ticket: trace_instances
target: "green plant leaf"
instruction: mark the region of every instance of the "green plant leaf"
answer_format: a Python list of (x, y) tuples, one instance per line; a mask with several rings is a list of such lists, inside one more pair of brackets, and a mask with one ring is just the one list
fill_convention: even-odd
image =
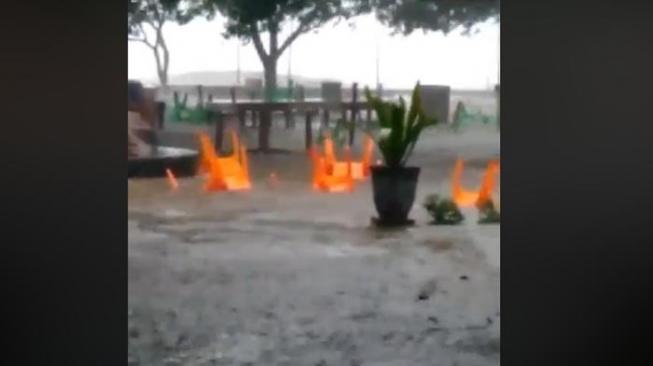
[(419, 81), (415, 87), (412, 94), (411, 100), (411, 104), (408, 116), (408, 124), (412, 129), (417, 119), (419, 111), (422, 109), (421, 100), (420, 86)]
[(419, 84), (418, 82), (413, 90), (410, 108), (406, 108), (406, 103), (402, 96), (398, 102), (394, 102), (384, 101), (379, 98), (372, 95), (367, 87), (365, 90), (365, 95), (372, 108), (377, 113), (379, 128), (383, 131), (389, 130), (389, 133), (379, 134), (376, 140), (387, 166), (395, 167), (404, 165), (412, 153), (416, 143), (423, 129), (434, 125), (438, 123), (437, 119), (431, 118), (427, 118), (422, 109), (421, 97), (419, 89)]

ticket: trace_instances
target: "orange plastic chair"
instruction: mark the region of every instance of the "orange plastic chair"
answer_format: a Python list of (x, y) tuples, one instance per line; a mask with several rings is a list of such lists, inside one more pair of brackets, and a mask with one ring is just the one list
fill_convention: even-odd
[(339, 175), (329, 174), (327, 167), (327, 158), (324, 156), (320, 156), (314, 148), (310, 148), (310, 155), (313, 165), (313, 169), (312, 186), (314, 190), (326, 192), (349, 192), (353, 191), (354, 185), (354, 181), (351, 175), (351, 169), (348, 170), (347, 174)]
[(462, 188), (461, 179), (464, 168), (464, 162), (459, 158), (456, 162), (452, 176), (452, 196), (457, 205), (463, 207), (467, 207), (475, 205), (480, 205), (491, 199), (496, 182), (496, 176), (499, 170), (499, 162), (496, 160), (491, 160), (488, 164), (482, 179), (480, 187), (478, 191), (473, 191)]
[(245, 190), (251, 188), (251, 183), (249, 175), (246, 149), (245, 145), (240, 143), (235, 131), (231, 130), (232, 150), (231, 155), (224, 157), (220, 157), (209, 137), (203, 133), (199, 134), (201, 154), (200, 163), (200, 172), (207, 173), (207, 180), (205, 186), (205, 190), (210, 191), (233, 190)]
[(354, 161), (351, 159), (349, 147), (345, 147), (345, 154), (348, 156), (347, 161), (338, 161), (334, 149), (334, 145), (332, 139), (327, 136), (324, 141), (324, 153), (326, 168), (333, 176), (344, 176), (351, 173), (352, 178), (356, 180), (363, 180), (369, 177), (374, 145), (372, 138), (370, 136), (366, 136), (364, 144), (364, 149), (362, 157), (360, 161)]

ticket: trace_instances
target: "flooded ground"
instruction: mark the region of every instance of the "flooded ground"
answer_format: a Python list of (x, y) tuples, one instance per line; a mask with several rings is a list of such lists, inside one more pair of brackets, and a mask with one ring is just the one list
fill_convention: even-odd
[[(249, 192), (205, 194), (198, 178), (179, 179), (180, 189), (171, 192), (165, 179), (129, 180), (129, 199), (129, 361), (131, 365), (366, 365), (373, 366), (454, 365), (499, 365), (499, 226), (478, 226), (476, 210), (463, 210), (467, 220), (460, 226), (432, 226), (421, 204), (427, 193), (449, 193), (449, 176), (457, 155), (468, 159), (464, 182), (471, 188), (478, 184), (486, 161), (499, 156), (499, 138), (496, 129), (480, 129), (459, 134), (430, 131), (421, 140), (411, 163), (422, 167), (418, 194), (411, 216), (418, 223), (406, 230), (378, 230), (369, 226), (374, 212), (370, 182), (361, 183), (352, 194), (319, 194), (311, 191), (309, 159), (301, 151), (303, 130), (287, 133), (275, 131), (277, 145), (298, 146), (297, 153), (267, 156), (250, 155), (254, 189)], [(277, 186), (268, 185), (266, 179), (272, 171), (280, 178)]]

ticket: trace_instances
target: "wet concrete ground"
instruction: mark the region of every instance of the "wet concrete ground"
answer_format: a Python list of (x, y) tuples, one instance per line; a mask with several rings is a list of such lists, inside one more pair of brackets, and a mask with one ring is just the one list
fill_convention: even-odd
[[(320, 194), (310, 191), (308, 158), (301, 154), (250, 157), (255, 189), (250, 192), (203, 194), (199, 178), (181, 179), (179, 190), (171, 192), (164, 179), (129, 180), (129, 362), (133, 365), (405, 365), (499, 365), (499, 226), (477, 226), (475, 210), (464, 210), (465, 224), (458, 226), (432, 226), (420, 203), (428, 193), (449, 191), (448, 176), (458, 154), (470, 159), (465, 180), (471, 186), (478, 184), (485, 160), (498, 156), (498, 134), (485, 132), (463, 136), (428, 135), (419, 145), (412, 163), (422, 167), (418, 196), (411, 215), (418, 224), (406, 230), (378, 230), (369, 226), (374, 211), (370, 182), (364, 182), (352, 194)], [(275, 188), (266, 185), (266, 176), (274, 170), (281, 183)]]

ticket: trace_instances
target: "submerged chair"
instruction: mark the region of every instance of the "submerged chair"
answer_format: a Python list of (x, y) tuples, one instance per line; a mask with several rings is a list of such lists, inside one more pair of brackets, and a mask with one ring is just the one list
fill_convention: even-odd
[(430, 117), (437, 117), (440, 122), (444, 124), (449, 124), (449, 109), (451, 90), (450, 86), (434, 85), (420, 85), (420, 91), (423, 108), (426, 115)]
[(220, 157), (209, 137), (204, 133), (200, 133), (199, 137), (200, 141), (201, 156), (199, 168), (200, 172), (207, 175), (207, 180), (205, 186), (205, 190), (210, 191), (235, 190), (246, 190), (251, 189), (251, 183), (249, 173), (246, 146), (240, 142), (234, 130), (230, 130), (232, 145), (232, 151), (231, 155), (224, 157)]
[(486, 125), (497, 123), (497, 118), (494, 116), (484, 114), (482, 111), (478, 110), (472, 111), (467, 108), (462, 101), (459, 101), (454, 112), (452, 126), (457, 130), (467, 125), (474, 123), (480, 123)]
[(355, 180), (363, 180), (370, 176), (370, 169), (374, 145), (372, 138), (369, 136), (365, 136), (364, 148), (361, 160), (357, 161), (351, 160), (351, 153), (349, 147), (345, 147), (345, 153), (347, 157), (346, 161), (338, 161), (336, 157), (333, 140), (328, 135), (324, 141), (324, 154), (326, 167), (333, 175), (340, 176), (350, 173)]
[(314, 147), (310, 147), (310, 155), (313, 166), (312, 186), (314, 190), (325, 192), (351, 192), (354, 188), (354, 180), (351, 174), (351, 169), (347, 170), (346, 174), (342, 175), (336, 175), (329, 171), (327, 162), (325, 157), (319, 154)]
[(461, 179), (464, 168), (464, 164), (462, 160), (458, 159), (455, 165), (452, 177), (452, 196), (457, 205), (464, 207), (469, 207), (475, 205), (480, 206), (492, 198), (492, 194), (496, 183), (496, 177), (499, 170), (499, 160), (491, 160), (488, 164), (484, 173), (480, 187), (478, 191), (473, 191), (462, 188)]

